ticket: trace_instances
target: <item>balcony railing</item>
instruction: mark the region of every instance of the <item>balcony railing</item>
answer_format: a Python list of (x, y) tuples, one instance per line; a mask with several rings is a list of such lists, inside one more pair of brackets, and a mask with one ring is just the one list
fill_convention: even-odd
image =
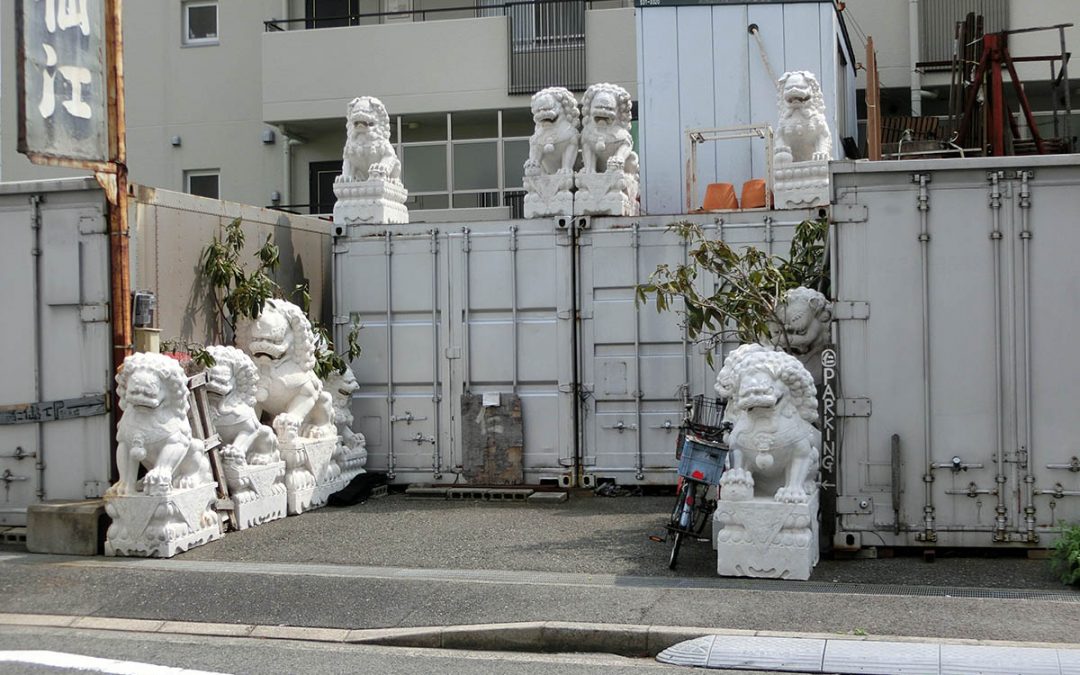
[(585, 12), (590, 9), (605, 9), (632, 6), (632, 0), (519, 0), (515, 2), (499, 2), (495, 0), (476, 0), (472, 5), (446, 7), (416, 8), (402, 11), (361, 13), (339, 16), (323, 16), (311, 15), (298, 19), (264, 21), (265, 30), (269, 32), (452, 19), (470, 18), (505, 17), (507, 22), (508, 48), (508, 94), (530, 94), (548, 86), (562, 86), (575, 91), (583, 91), (586, 86), (586, 45)]

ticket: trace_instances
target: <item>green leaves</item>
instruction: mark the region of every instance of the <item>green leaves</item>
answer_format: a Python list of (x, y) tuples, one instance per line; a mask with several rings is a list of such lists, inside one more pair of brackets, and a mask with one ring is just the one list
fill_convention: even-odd
[[(213, 297), (222, 320), (231, 332), (235, 331), (236, 320), (240, 317), (255, 319), (259, 316), (266, 301), (272, 298), (282, 298), (286, 295), (272, 276), (280, 265), (280, 250), (269, 233), (255, 254), (256, 267), (249, 272), (242, 258), (245, 242), (242, 219), (236, 218), (227, 225), (222, 236), (215, 236), (201, 253), (199, 265), (202, 272), (213, 291)], [(313, 330), (316, 334), (316, 372), (320, 378), (324, 378), (334, 371), (344, 373), (350, 362), (358, 357), (361, 351), (357, 338), (360, 326), (356, 321), (347, 337), (347, 361), (335, 352), (333, 342), (325, 328), (311, 320)], [(308, 284), (304, 282), (295, 286), (290, 294), (310, 317), (311, 296)], [(203, 350), (192, 355), (195, 360), (204, 359), (203, 365), (213, 366), (212, 357)]]
[(1061, 526), (1061, 536), (1055, 541), (1052, 551), (1051, 566), (1063, 584), (1080, 586), (1080, 525), (1068, 525), (1062, 521)]
[[(687, 221), (674, 223), (668, 228), (688, 243), (687, 263), (674, 266), (659, 264), (647, 282), (636, 287), (635, 300), (638, 305), (648, 304), (651, 297), (659, 313), (673, 309), (682, 314), (688, 340), (708, 342), (713, 347), (726, 338), (733, 338), (743, 342), (755, 342), (768, 335), (770, 322), (780, 322), (775, 310), (786, 289), (804, 285), (828, 293), (827, 240), (828, 220), (806, 220), (797, 226), (788, 259), (773, 256), (752, 246), (738, 251), (719, 239), (710, 239), (698, 224)], [(712, 349), (705, 356), (712, 365)]]

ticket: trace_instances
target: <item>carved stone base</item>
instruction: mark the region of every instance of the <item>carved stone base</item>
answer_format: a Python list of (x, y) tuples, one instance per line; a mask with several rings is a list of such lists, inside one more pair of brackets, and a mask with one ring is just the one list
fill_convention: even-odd
[(286, 517), (287, 491), (284, 482), (286, 462), (282, 461), (265, 465), (238, 465), (225, 462), (224, 471), (235, 508), (234, 515), (237, 529), (244, 529)]
[(774, 165), (774, 191), (775, 209), (795, 209), (829, 205), (831, 198), (829, 164), (827, 160), (780, 163)]
[(409, 223), (408, 210), (404, 203), (408, 195), (407, 190), (399, 183), (377, 179), (365, 181), (351, 182), (336, 182), (333, 187), (337, 200), (334, 207), (333, 216), (334, 223), (347, 225), (360, 224), (378, 224)]
[(165, 495), (150, 495), (138, 494), (106, 498), (106, 512), (114, 522), (108, 528), (105, 545), (105, 555), (112, 556), (168, 557), (222, 537), (220, 519), (213, 507), (216, 502), (216, 482), (198, 487), (172, 491)]
[(574, 178), (572, 174), (557, 174), (553, 175), (525, 176), (522, 182), (527, 192), (523, 202), (525, 218), (537, 218), (573, 215), (574, 199), (572, 191), (574, 183)]
[(766, 498), (758, 498), (751, 501), (727, 501), (722, 499), (718, 502), (713, 525), (715, 547), (717, 551), (717, 570), (719, 575), (730, 576), (807, 580), (819, 558), (818, 531), (818, 491), (813, 491), (807, 503), (801, 504), (780, 503)]
[[(287, 489), (287, 511), (289, 515), (294, 515), (323, 506), (329, 493), (323, 495), (320, 486), (329, 483), (331, 459), (338, 447), (338, 440), (336, 435), (324, 438), (297, 438), (290, 441), (280, 443), (279, 448), (286, 465), (285, 485)], [(336, 474), (333, 479), (335, 482), (341, 480)]]
[(639, 185), (637, 176), (623, 171), (609, 171), (605, 173), (575, 173), (575, 184), (578, 190), (574, 197), (574, 215), (582, 215), (639, 216), (639, 205), (638, 201)]

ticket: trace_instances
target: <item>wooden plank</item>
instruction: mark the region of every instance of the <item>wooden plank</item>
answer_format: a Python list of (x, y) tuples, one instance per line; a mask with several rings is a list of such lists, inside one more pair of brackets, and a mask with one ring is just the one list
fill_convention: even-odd
[(880, 86), (875, 51), (872, 36), (868, 36), (866, 48), (866, 70), (867, 84), (865, 93), (867, 110), (867, 154), (869, 159), (875, 161), (881, 160), (881, 145), (882, 137), (880, 107)]

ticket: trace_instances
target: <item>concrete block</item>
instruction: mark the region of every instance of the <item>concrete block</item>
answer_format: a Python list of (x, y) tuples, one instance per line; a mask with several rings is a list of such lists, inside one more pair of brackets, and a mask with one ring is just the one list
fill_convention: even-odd
[(26, 545), (29, 552), (40, 553), (92, 556), (100, 553), (104, 539), (104, 520), (105, 508), (104, 499), (49, 501), (30, 505), (27, 510)]
[(562, 503), (568, 501), (569, 495), (565, 492), (535, 492), (527, 498), (528, 503), (533, 504), (553, 504)]
[(483, 488), (451, 488), (447, 490), (447, 497), (452, 500), (467, 501), (478, 501), (485, 500), (488, 495), (488, 490)]
[(508, 501), (524, 503), (534, 491), (527, 488), (492, 488), (487, 491), (487, 496), (490, 501)]
[(380, 485), (373, 487), (369, 497), (373, 499), (387, 497), (389, 494), (389, 489), (387, 485)]
[(27, 537), (27, 528), (23, 527), (9, 527), (0, 530), (0, 541), (6, 544), (25, 544)]

